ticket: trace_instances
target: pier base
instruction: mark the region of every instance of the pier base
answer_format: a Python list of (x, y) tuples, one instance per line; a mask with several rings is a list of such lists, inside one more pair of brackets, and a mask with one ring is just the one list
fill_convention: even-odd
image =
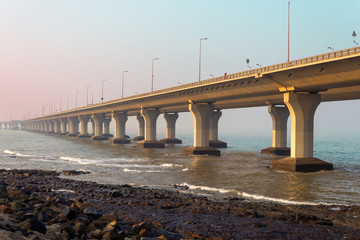
[(72, 137), (76, 137), (80, 134), (78, 133), (69, 133), (67, 134), (65, 135), (67, 136)]
[(212, 147), (190, 147), (183, 149), (183, 153), (186, 155), (207, 155), (220, 156), (220, 151)]
[(209, 140), (209, 146), (215, 148), (227, 148), (227, 143), (223, 141), (219, 140)]
[(144, 140), (144, 136), (137, 136), (132, 139), (135, 141), (140, 141)]
[(161, 139), (160, 142), (162, 142), (166, 144), (182, 144), (182, 140), (175, 138), (163, 138), (165, 139)]
[(297, 158), (289, 157), (282, 159), (276, 160), (272, 162), (272, 169), (277, 170), (287, 171), (298, 172), (315, 172), (323, 170), (332, 170), (333, 168), (333, 164), (327, 162), (316, 158)]
[(88, 134), (81, 134), (76, 137), (78, 138), (91, 138), (92, 136)]
[(113, 135), (109, 133), (104, 133), (103, 136), (105, 137), (109, 137), (107, 138), (112, 137), (113, 137)]
[(261, 150), (261, 154), (273, 154), (281, 156), (290, 156), (290, 150), (291, 152), (290, 148), (286, 147), (268, 147), (270, 148), (263, 149)]
[(110, 142), (114, 144), (130, 144), (130, 140), (126, 138), (111, 138), (113, 139), (109, 139), (109, 143)]
[(165, 144), (162, 142), (155, 140), (143, 140), (138, 142), (137, 141), (137, 145), (140, 147), (147, 148), (165, 148)]
[(52, 131), (48, 131), (47, 134), (54, 134), (54, 132)]
[(108, 140), (108, 137), (100, 136), (94, 136), (90, 138), (95, 141), (99, 141)]
[(69, 133), (65, 132), (67, 133), (60, 133), (60, 135), (67, 135)]

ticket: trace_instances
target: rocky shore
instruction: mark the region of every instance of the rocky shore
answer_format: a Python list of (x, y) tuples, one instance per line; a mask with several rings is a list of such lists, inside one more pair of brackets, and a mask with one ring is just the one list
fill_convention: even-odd
[(222, 200), (212, 200), (204, 197), (183, 193), (180, 186), (174, 186), (174, 190), (167, 190), (143, 188), (126, 185), (103, 185), (92, 182), (77, 181), (58, 177), (62, 174), (67, 175), (80, 174), (75, 171), (71, 171), (60, 173), (52, 171), (28, 170), (0, 170), (0, 239), (134, 239), (292, 239), (360, 239), (360, 206), (288, 205), (266, 202), (258, 202), (237, 198), (233, 198)]

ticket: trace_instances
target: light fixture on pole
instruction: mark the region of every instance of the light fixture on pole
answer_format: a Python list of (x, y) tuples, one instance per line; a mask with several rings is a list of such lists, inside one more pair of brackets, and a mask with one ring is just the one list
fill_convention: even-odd
[(355, 38), (357, 35), (355, 31), (354, 30), (352, 35), (353, 37), (353, 41), (357, 46), (358, 44), (355, 40)]
[(200, 38), (200, 43), (199, 58), (199, 83), (201, 80), (201, 44), (203, 40), (207, 40), (209, 38)]
[(104, 99), (103, 96), (104, 82), (108, 80), (107, 79), (103, 79), (105, 80), (102, 80), (102, 96), (101, 94), (102, 98), (101, 96), (101, 101), (102, 103)]
[(329, 49), (333, 51), (335, 51), (334, 48), (333, 48), (329, 46), (330, 47), (326, 47)]
[(92, 86), (87, 86), (87, 98), (86, 105), (88, 106), (89, 105), (88, 102), (88, 97), (89, 87), (90, 87)]
[(256, 64), (257, 66), (262, 67), (262, 65), (260, 64)]
[(126, 72), (129, 72), (126, 70), (123, 71), (122, 82), (122, 98), (124, 98), (124, 76)]
[(159, 60), (159, 58), (153, 58), (152, 61), (152, 78), (151, 87), (151, 91), (153, 91), (153, 87), (154, 73), (154, 62), (155, 60)]
[(76, 92), (76, 99), (75, 104), (75, 108), (77, 108), (77, 100), (78, 92), (80, 92), (78, 89)]
[(248, 68), (253, 69), (249, 66), (250, 60), (249, 59), (246, 59), (246, 63)]
[(62, 97), (60, 97), (60, 104), (59, 109), (61, 112), (62, 99)]

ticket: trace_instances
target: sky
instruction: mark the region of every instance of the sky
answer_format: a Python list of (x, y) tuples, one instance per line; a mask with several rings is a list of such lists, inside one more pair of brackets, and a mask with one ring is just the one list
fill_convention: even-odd
[[(51, 103), (58, 112), (61, 103), (62, 110), (75, 107), (77, 90), (77, 106), (84, 106), (89, 96), (89, 102), (99, 103), (101, 98), (102, 82), (104, 87), (104, 101), (120, 98), (122, 90), (121, 83), (124, 69), (128, 71), (125, 75), (124, 95), (128, 96), (151, 91), (152, 58), (160, 58), (154, 64), (154, 89), (161, 89), (198, 80), (199, 40), (205, 37), (209, 39), (202, 42), (202, 79), (210, 78), (210, 75), (218, 76), (247, 70), (246, 59), (250, 59), (250, 66), (255, 68), (257, 63), (264, 66), (287, 61), (287, 34), (288, 0), (282, 0), (92, 0), (0, 0), (0, 121), (17, 120), (32, 117), (42, 112), (44, 107), (48, 113)], [(321, 54), (329, 51), (328, 46), (338, 50), (355, 46), (352, 36), (354, 29), (360, 36), (360, 0), (292, 0), (291, 4), (290, 25), (290, 60)], [(334, 129), (359, 129), (360, 112), (353, 109), (359, 109), (359, 100), (351, 101), (320, 104), (315, 116), (315, 128), (321, 131), (330, 131)], [(233, 133), (233, 125), (239, 123), (238, 131), (246, 131), (271, 130), (271, 119), (265, 107), (257, 108), (224, 110), (220, 123), (220, 133)], [(178, 123), (186, 130), (192, 131), (192, 118), (190, 113), (180, 114)], [(129, 126), (134, 130), (137, 125), (135, 118), (128, 119)], [(166, 126), (164, 120), (160, 116), (158, 125)], [(164, 126), (160, 131), (165, 132)]]

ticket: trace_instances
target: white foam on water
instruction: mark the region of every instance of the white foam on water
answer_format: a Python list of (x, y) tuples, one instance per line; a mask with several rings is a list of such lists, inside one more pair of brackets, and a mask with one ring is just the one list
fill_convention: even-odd
[(13, 155), (21, 157), (31, 157), (31, 155), (27, 155), (19, 153), (15, 151), (12, 151), (8, 149), (7, 149), (2, 152), (9, 155)]
[(189, 169), (190, 168), (186, 168), (182, 169), (182, 171), (188, 171)]
[(64, 192), (75, 193), (75, 191), (66, 189), (58, 189), (54, 190), (56, 189), (50, 189), (54, 192)]
[(230, 192), (236, 193), (240, 196), (247, 198), (271, 202), (275, 202), (292, 205), (328, 205), (349, 206), (345, 204), (330, 203), (322, 202), (317, 202), (299, 201), (295, 201), (283, 199), (268, 197), (260, 195), (254, 194), (250, 194), (245, 192), (241, 192), (236, 190), (227, 189), (210, 187), (206, 186), (198, 186), (185, 183), (181, 184), (180, 185), (180, 186), (185, 187), (187, 187), (192, 190), (199, 190), (215, 192), (224, 193), (232, 193)]
[(167, 167), (171, 168), (176, 167), (182, 167), (182, 165), (170, 163), (166, 163), (159, 165), (162, 167)]
[(60, 160), (64, 160), (65, 161), (78, 163), (83, 164), (92, 164), (96, 163), (96, 160), (86, 159), (73, 157), (69, 157), (65, 156), (66, 157), (59, 157)]
[(140, 173), (143, 171), (132, 169), (124, 168), (123, 171), (126, 172), (133, 172)]

